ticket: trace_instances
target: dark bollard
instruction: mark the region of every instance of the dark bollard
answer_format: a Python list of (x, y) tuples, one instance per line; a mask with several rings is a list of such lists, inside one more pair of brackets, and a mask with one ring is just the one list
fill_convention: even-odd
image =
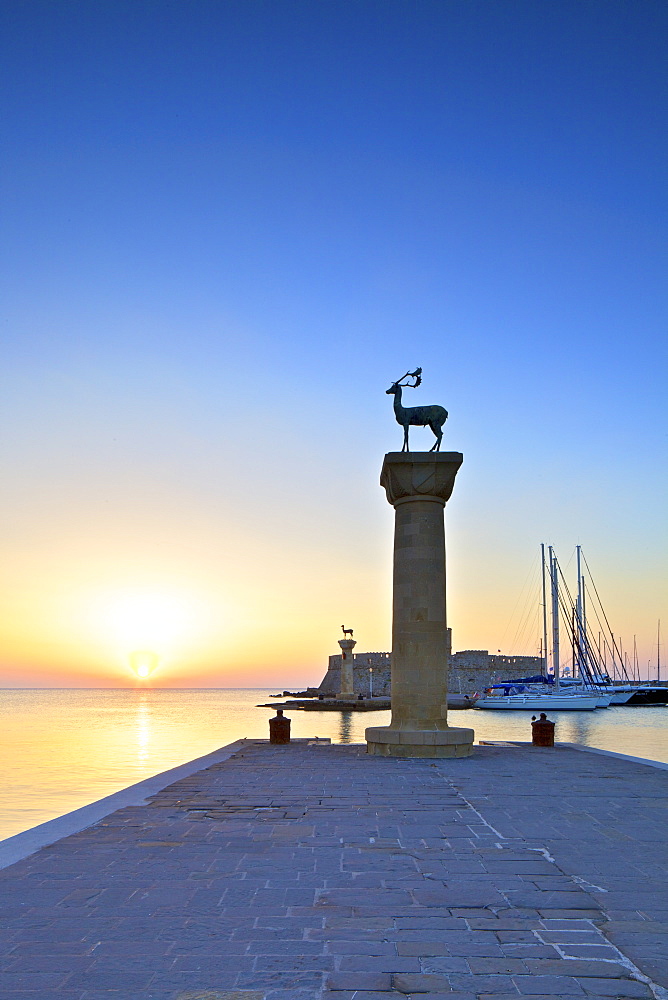
[(545, 713), (541, 713), (539, 721), (532, 717), (532, 743), (535, 746), (548, 747), (554, 747), (554, 739), (555, 723), (547, 719)]
[(277, 715), (269, 720), (270, 740), (270, 744), (282, 745), (290, 743), (290, 738), (291, 720), (283, 715), (283, 709), (277, 709)]

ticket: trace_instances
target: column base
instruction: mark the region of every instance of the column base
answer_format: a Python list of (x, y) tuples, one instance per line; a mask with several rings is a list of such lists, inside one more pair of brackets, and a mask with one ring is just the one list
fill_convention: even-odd
[(391, 727), (373, 727), (365, 729), (365, 735), (367, 742), (367, 752), (376, 755), (404, 757), (441, 758), (468, 757), (472, 751), (474, 735), (473, 729), (452, 727), (442, 730), (417, 730), (395, 729)]

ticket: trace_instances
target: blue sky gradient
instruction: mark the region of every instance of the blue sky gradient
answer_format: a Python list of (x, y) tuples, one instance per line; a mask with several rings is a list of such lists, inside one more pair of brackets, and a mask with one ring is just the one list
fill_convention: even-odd
[[(8, 475), (0, 497), (7, 555), (3, 588), (9, 622), (2, 646), (7, 682), (70, 678), (122, 678), (121, 652), (79, 629), (87, 592), (152, 592), (166, 585), (204, 605), (215, 623), (205, 644), (173, 653), (173, 682), (314, 682), (345, 618), (356, 625), (362, 649), (389, 646), (391, 512), (376, 482), (384, 452), (402, 444), (385, 389), (407, 369), (422, 365), (425, 380), (410, 402), (439, 402), (450, 410), (442, 447), (465, 452), (465, 461), (448, 514), (451, 625), (456, 648), (496, 648), (540, 541), (553, 541), (566, 561), (577, 541), (584, 545), (619, 632), (642, 641), (642, 660), (654, 655), (656, 622), (666, 608), (666, 6), (659, 2), (306, 1), (118, 0), (6, 3), (0, 15), (4, 91), (2, 449)], [(415, 430), (414, 448), (431, 447), (428, 431)]]

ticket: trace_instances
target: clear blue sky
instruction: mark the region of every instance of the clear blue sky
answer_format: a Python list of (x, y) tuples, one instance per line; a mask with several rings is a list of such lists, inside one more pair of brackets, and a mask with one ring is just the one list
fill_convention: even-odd
[[(361, 648), (388, 649), (391, 513), (376, 482), (383, 453), (402, 444), (385, 389), (406, 370), (422, 365), (425, 381), (410, 402), (439, 402), (451, 411), (442, 446), (466, 454), (448, 516), (451, 621), (455, 648), (497, 647), (540, 541), (554, 542), (565, 561), (581, 541), (627, 645), (637, 631), (644, 659), (654, 655), (656, 618), (668, 618), (665, 584), (666, 334), (666, 52), (668, 9), (662, 2), (411, 0), (303, 2), (123, 0), (10, 2), (0, 12), (3, 87), (2, 452), (7, 475), (0, 510), (8, 556), (2, 586), (10, 623), (3, 648), (10, 681), (80, 659), (81, 671), (110, 670), (102, 631), (76, 634), (88, 594), (175, 592), (207, 605), (210, 620), (228, 619), (199, 651), (181, 648), (180, 672), (263, 680), (273, 655), (286, 681), (315, 679), (344, 619), (358, 625)], [(430, 447), (429, 432), (415, 431), (414, 447)]]

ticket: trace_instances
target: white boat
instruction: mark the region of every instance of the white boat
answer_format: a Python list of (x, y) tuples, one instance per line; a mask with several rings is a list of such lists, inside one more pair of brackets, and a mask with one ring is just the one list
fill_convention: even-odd
[(587, 695), (552, 693), (543, 693), (526, 691), (508, 695), (498, 694), (487, 694), (479, 698), (475, 704), (474, 709), (541, 711), (548, 712), (563, 711), (591, 711), (596, 709), (598, 698), (594, 695)]
[(562, 678), (560, 680), (560, 693), (571, 692), (581, 694), (595, 694), (601, 703), (596, 707), (606, 707), (610, 705), (625, 704), (631, 697), (633, 693), (633, 688), (621, 686), (617, 687), (610, 685), (602, 681), (593, 687), (587, 687), (577, 678)]
[(544, 685), (524, 684), (520, 682), (508, 682), (494, 685), (486, 690), (482, 696), (475, 703), (475, 708), (499, 710), (508, 709), (539, 711), (573, 711), (580, 710), (589, 711), (598, 708), (600, 699), (597, 692), (581, 692), (565, 691)]
[(625, 704), (630, 701), (634, 693), (634, 689), (630, 687), (613, 687), (610, 689), (611, 697), (611, 705), (620, 705)]
[(563, 695), (594, 697), (596, 700), (596, 708), (607, 708), (612, 704), (613, 694), (609, 691), (603, 690), (597, 686), (593, 687), (588, 687), (582, 684), (577, 683), (571, 686), (565, 685), (563, 678), (560, 683), (560, 694)]
[(626, 704), (633, 695), (634, 689), (626, 686), (617, 686), (601, 681), (594, 689), (587, 688), (577, 680), (571, 681), (561, 678), (561, 688), (564, 688), (577, 691), (579, 693), (590, 693), (594, 690), (598, 696), (605, 699), (609, 705), (619, 705)]
[(570, 695), (577, 697), (583, 696), (588, 698), (591, 697), (595, 698), (597, 708), (608, 708), (612, 703), (612, 696), (609, 692), (605, 692), (595, 688), (583, 688), (578, 691), (572, 692), (561, 690), (562, 695)]

